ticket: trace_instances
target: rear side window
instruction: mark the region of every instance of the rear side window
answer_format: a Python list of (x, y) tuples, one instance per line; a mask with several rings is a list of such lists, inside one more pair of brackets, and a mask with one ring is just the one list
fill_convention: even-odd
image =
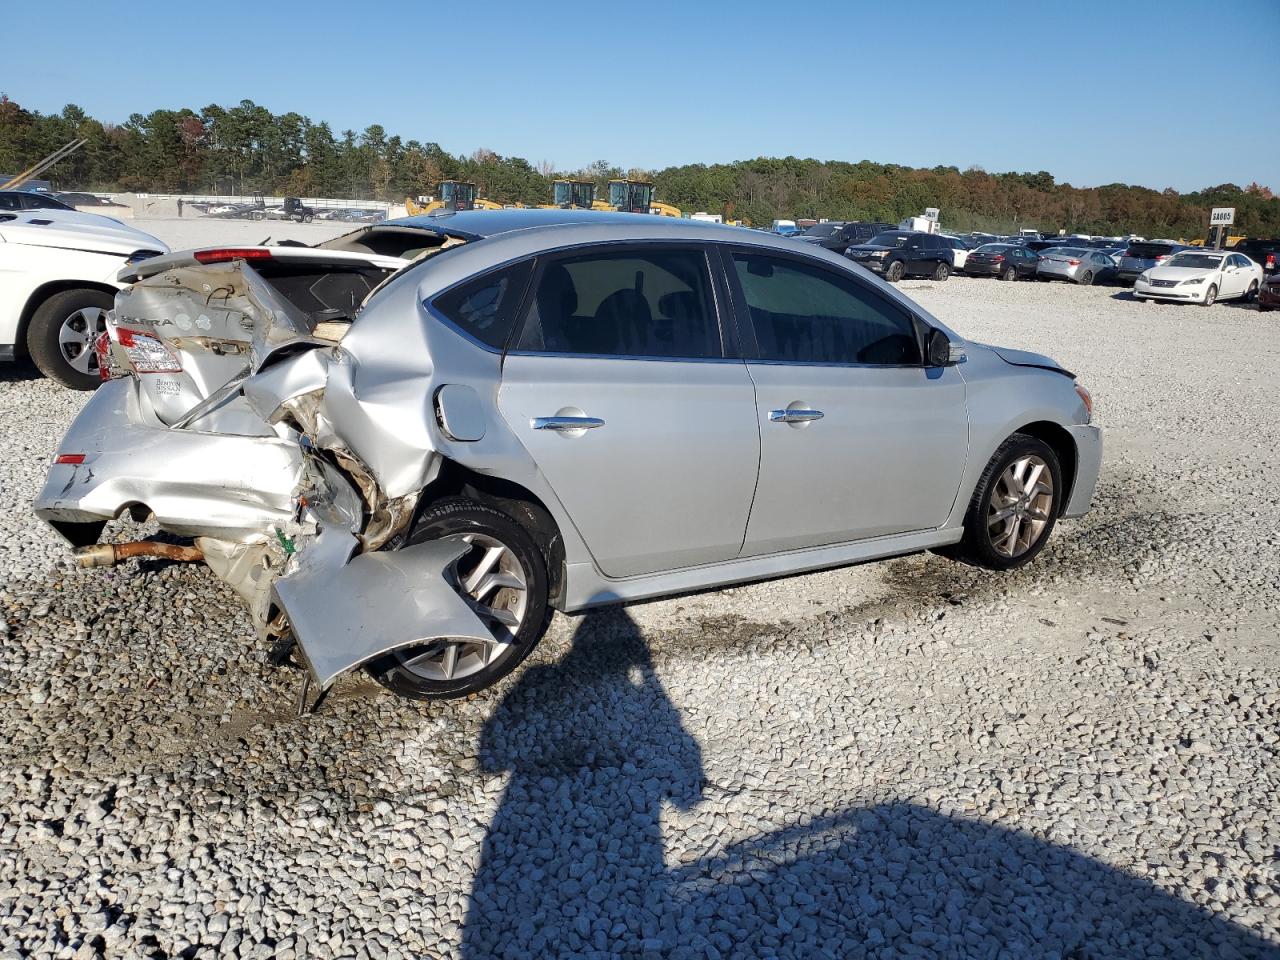
[(912, 319), (906, 311), (850, 278), (796, 261), (740, 251), (734, 254), (735, 265), (756, 334), (760, 359), (787, 362), (897, 365), (921, 363), (921, 355)]
[(504, 349), (512, 331), (532, 268), (532, 261), (527, 261), (488, 274), (455, 287), (433, 300), (433, 306), (464, 333), (485, 345), (500, 350)]
[(682, 359), (721, 358), (722, 352), (705, 253), (700, 248), (689, 247), (593, 253), (550, 260), (542, 270), (517, 348), (535, 352), (607, 356)]

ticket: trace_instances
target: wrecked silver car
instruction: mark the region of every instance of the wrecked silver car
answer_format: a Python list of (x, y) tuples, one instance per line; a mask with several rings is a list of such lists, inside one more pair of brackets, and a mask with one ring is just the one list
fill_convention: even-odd
[[(635, 215), (549, 209), (436, 214), (367, 227), (317, 247), (251, 247), (176, 253), (131, 267), (99, 345), (105, 381), (63, 440), (35, 508), (93, 566), (147, 554), (204, 562), (243, 597), (262, 638), (294, 645), (321, 692), (344, 672), (362, 666), (396, 693), (419, 698), (457, 696), (485, 687), (513, 669), (538, 642), (552, 608), (566, 611), (934, 549), (999, 570), (1021, 566), (1042, 550), (1056, 521), (1089, 510), (1102, 450), (1087, 391), (1048, 357), (966, 342), (897, 291), (836, 255), (754, 231)], [(127, 512), (189, 542), (98, 543), (106, 522)]]

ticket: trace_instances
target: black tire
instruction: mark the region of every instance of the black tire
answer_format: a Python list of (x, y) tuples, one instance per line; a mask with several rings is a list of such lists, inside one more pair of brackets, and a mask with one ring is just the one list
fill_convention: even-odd
[[(964, 519), (964, 538), (957, 544), (943, 553), (949, 557), (991, 570), (1012, 570), (1025, 565), (1035, 558), (1049, 540), (1061, 509), (1062, 481), (1060, 464), (1052, 448), (1042, 440), (1025, 434), (1015, 433), (1006, 440), (993, 455), (977, 484)], [(1024, 552), (1015, 556), (1004, 555), (997, 550), (991, 534), (988, 518), (992, 497), (1005, 471), (1016, 461), (1028, 455), (1035, 456), (1043, 460), (1052, 477), (1052, 503), (1047, 513), (1048, 519), (1035, 542)]]
[(1252, 281), (1244, 296), (1243, 302), (1248, 303), (1254, 302), (1257, 299), (1259, 288), (1258, 282)]
[(27, 349), (31, 359), (43, 374), (69, 388), (79, 390), (94, 390), (100, 383), (96, 355), (92, 353), (94, 340), (101, 330), (95, 325), (86, 342), (74, 346), (91, 352), (87, 355), (77, 353), (76, 358), (85, 357), (88, 370), (77, 369), (63, 349), (60, 338), (64, 324), (70, 323), (78, 312), (84, 310), (106, 310), (111, 308), (114, 298), (106, 292), (89, 289), (75, 289), (56, 293), (43, 302), (33, 313), (26, 335)]
[(1094, 275), (1092, 271), (1087, 271), (1079, 278), (1078, 282), (1080, 285), (1091, 286), (1094, 280)]
[(366, 668), (376, 681), (398, 695), (417, 700), (448, 699), (462, 697), (492, 685), (514, 670), (530, 653), (542, 637), (549, 621), (548, 578), (546, 559), (527, 529), (509, 515), (465, 497), (455, 497), (440, 501), (426, 509), (416, 523), (407, 543), (414, 544), (470, 533), (492, 538), (509, 549), (522, 567), (528, 587), (528, 605), (509, 652), (495, 662), (458, 679), (441, 680), (424, 677), (405, 666), (402, 661), (415, 649), (402, 650), (372, 662)]
[(1007, 282), (1015, 281), (1017, 278), (1017, 269), (1013, 266), (1007, 266), (1000, 276), (1000, 279)]
[(905, 273), (905, 264), (901, 261), (893, 261), (887, 268), (885, 274), (886, 281), (892, 283), (900, 281), (903, 277)]
[(950, 264), (944, 261), (940, 261), (936, 266), (931, 277), (934, 281), (941, 282), (946, 281), (949, 277), (951, 273), (951, 268)]
[(1216, 302), (1218, 290), (1217, 285), (1210, 285), (1206, 293), (1206, 297), (1202, 305), (1206, 307), (1210, 307)]

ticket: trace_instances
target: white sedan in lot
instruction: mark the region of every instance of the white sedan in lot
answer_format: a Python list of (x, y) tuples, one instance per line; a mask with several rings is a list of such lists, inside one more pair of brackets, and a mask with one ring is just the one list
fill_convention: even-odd
[(1139, 275), (1135, 280), (1134, 293), (1138, 298), (1193, 302), (1209, 306), (1217, 301), (1242, 297), (1248, 300), (1255, 299), (1263, 279), (1263, 269), (1244, 255), (1227, 251), (1183, 251)]
[(166, 245), (154, 237), (106, 216), (62, 210), (26, 210), (0, 213), (0, 362), (28, 355), (43, 374), (73, 389), (94, 389), (99, 381), (94, 342), (105, 329), (103, 311), (113, 304), (115, 293), (121, 286), (116, 277), (122, 267), (169, 251)]

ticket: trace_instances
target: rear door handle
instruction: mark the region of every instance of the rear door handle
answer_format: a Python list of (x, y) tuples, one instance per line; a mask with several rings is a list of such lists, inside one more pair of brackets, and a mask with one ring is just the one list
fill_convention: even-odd
[(769, 418), (771, 422), (790, 423), (807, 422), (822, 419), (824, 415), (822, 411), (811, 409), (782, 409), (770, 411)]
[(605, 420), (597, 418), (582, 416), (550, 416), (533, 418), (531, 422), (533, 430), (547, 430), (559, 432), (568, 432), (594, 429), (605, 425)]

